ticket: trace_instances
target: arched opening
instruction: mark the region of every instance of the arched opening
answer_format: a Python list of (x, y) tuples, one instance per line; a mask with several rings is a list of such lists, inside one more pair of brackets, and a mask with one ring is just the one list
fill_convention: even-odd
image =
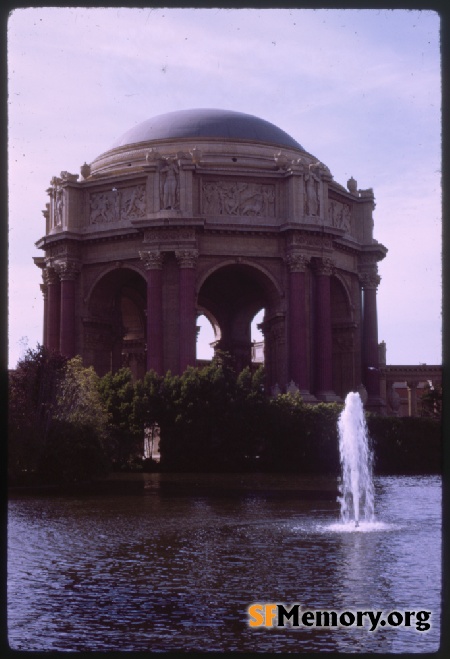
[[(271, 353), (273, 358), (269, 361), (273, 368), (284, 361), (277, 358), (277, 351), (285, 347), (283, 341), (277, 342), (279, 337), (272, 330), (274, 320), (279, 321), (280, 296), (270, 278), (259, 269), (246, 264), (229, 264), (215, 271), (206, 278), (201, 287), (198, 296), (198, 305), (212, 323), (213, 327), (217, 324), (214, 349), (229, 353), (238, 371), (252, 365), (267, 362), (267, 353)], [(269, 380), (281, 378), (281, 374), (273, 373)], [(267, 333), (259, 325), (271, 330)]]
[(332, 331), (332, 354), (333, 376), (333, 391), (344, 399), (346, 395), (354, 386), (356, 379), (355, 343), (356, 339), (356, 323), (353, 322), (350, 301), (343, 283), (337, 277), (331, 277), (331, 309)]
[(84, 337), (86, 361), (94, 366), (95, 370), (101, 375), (109, 371), (116, 371), (123, 366), (128, 366), (136, 379), (144, 376), (146, 365), (146, 282), (136, 271), (126, 268), (121, 268), (109, 272), (97, 282), (91, 293), (88, 304), (88, 316), (84, 320)]
[(196, 357), (198, 365), (212, 360), (214, 356), (215, 345), (220, 338), (220, 329), (216, 321), (206, 312), (200, 312), (197, 318), (197, 334)]
[(251, 323), (251, 332), (252, 354), (252, 364), (258, 366), (264, 364), (264, 336), (261, 327), (264, 321), (265, 309), (263, 308), (255, 315)]

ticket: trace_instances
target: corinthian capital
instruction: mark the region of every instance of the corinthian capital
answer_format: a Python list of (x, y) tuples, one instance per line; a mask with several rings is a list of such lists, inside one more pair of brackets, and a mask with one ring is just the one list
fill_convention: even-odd
[(313, 264), (314, 270), (317, 275), (325, 275), (330, 276), (334, 273), (335, 267), (335, 262), (330, 258), (326, 257), (324, 258), (320, 258), (314, 259)]
[(368, 273), (361, 273), (359, 276), (361, 284), (364, 289), (375, 289), (380, 285), (381, 277), (375, 272), (370, 272)]
[(158, 250), (149, 250), (145, 251), (140, 251), (139, 255), (144, 264), (145, 270), (157, 269), (161, 269), (163, 261), (163, 253)]
[(59, 260), (54, 262), (54, 267), (56, 271), (59, 275), (62, 280), (71, 280), (75, 279), (80, 270), (80, 262), (73, 260)]
[(175, 253), (176, 258), (178, 261), (180, 268), (194, 268), (196, 265), (199, 253), (197, 249), (187, 249), (183, 250), (177, 250)]
[(310, 261), (310, 258), (303, 254), (298, 252), (291, 252), (286, 255), (286, 262), (288, 266), (290, 272), (305, 272), (307, 266)]

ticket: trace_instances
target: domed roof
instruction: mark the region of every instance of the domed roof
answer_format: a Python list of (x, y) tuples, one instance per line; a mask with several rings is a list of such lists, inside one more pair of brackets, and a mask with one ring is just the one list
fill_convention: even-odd
[(114, 143), (112, 148), (120, 147), (135, 143), (166, 139), (189, 138), (214, 138), (250, 140), (275, 144), (304, 151), (303, 147), (287, 133), (271, 123), (255, 116), (239, 112), (216, 109), (191, 109), (171, 112), (153, 117), (137, 125), (126, 132)]

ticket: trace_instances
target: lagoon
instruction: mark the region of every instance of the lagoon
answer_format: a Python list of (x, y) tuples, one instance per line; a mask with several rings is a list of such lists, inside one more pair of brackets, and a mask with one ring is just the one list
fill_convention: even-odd
[[(336, 479), (285, 474), (140, 474), (117, 480), (117, 492), (42, 495), (12, 492), (9, 501), (8, 538), (8, 635), (11, 648), (18, 650), (100, 651), (341, 652), (433, 652), (439, 648), (441, 592), (441, 479), (437, 476), (392, 476), (375, 478), (375, 523), (358, 529), (340, 524)], [(429, 631), (419, 631), (413, 626), (379, 626), (373, 633), (366, 626), (250, 628), (247, 607), (256, 602), (300, 603), (302, 609), (348, 611), (431, 611)], [(133, 484), (132, 491), (123, 486), (126, 480)]]

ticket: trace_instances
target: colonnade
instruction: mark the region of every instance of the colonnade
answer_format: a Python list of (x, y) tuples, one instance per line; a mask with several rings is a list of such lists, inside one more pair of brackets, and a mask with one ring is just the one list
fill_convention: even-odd
[(55, 262), (44, 270), (44, 284), (43, 288), (44, 298), (44, 345), (51, 349), (59, 352), (65, 356), (70, 358), (76, 355), (76, 315), (75, 311), (76, 295), (76, 281), (80, 268), (78, 262), (68, 261)]
[[(286, 260), (289, 272), (289, 310), (288, 331), (289, 353), (289, 379), (297, 386), (304, 397), (310, 395), (309, 372), (307, 368), (309, 345), (305, 320), (307, 305), (306, 268), (310, 265), (316, 281), (314, 301), (315, 327), (315, 349), (312, 357), (315, 375), (315, 396), (322, 400), (332, 400), (336, 398), (333, 388), (332, 353), (331, 280), (335, 265), (331, 258), (310, 258), (299, 252), (294, 251), (287, 254)], [(378, 329), (376, 292), (381, 278), (373, 271), (359, 276), (363, 292), (362, 363), (362, 378), (368, 394), (369, 401), (374, 402), (380, 398), (380, 385), (378, 347)]]
[[(196, 319), (196, 264), (198, 256), (198, 249), (185, 249), (174, 252), (179, 266), (179, 373), (184, 372), (188, 366), (195, 366), (196, 360), (196, 340), (197, 336)], [(158, 374), (163, 374), (163, 342), (164, 332), (163, 319), (162, 270), (164, 253), (157, 250), (140, 251), (140, 257), (144, 264), (147, 282), (147, 370), (155, 370)]]
[[(309, 395), (311, 390), (308, 364), (310, 347), (306, 320), (308, 300), (306, 269), (310, 267), (315, 279), (314, 310), (314, 352), (311, 356), (315, 377), (314, 394), (319, 400), (332, 400), (337, 398), (333, 391), (332, 350), (331, 276), (334, 270), (334, 264), (331, 258), (309, 257), (298, 251), (292, 251), (285, 256), (288, 272), (288, 323), (286, 336), (288, 343), (288, 380), (296, 385), (303, 396)], [(49, 263), (44, 270), (44, 345), (70, 358), (76, 355), (76, 278), (80, 269), (77, 262), (62, 261)], [(146, 325), (147, 347), (146, 368), (163, 375), (164, 360), (163, 267), (164, 252), (154, 249), (138, 252), (146, 272), (147, 304)], [(179, 272), (179, 373), (196, 364), (196, 268), (199, 250), (190, 248), (175, 251)], [(378, 341), (376, 293), (380, 279), (373, 269), (368, 273), (360, 274), (360, 280), (363, 296), (362, 341), (362, 379), (367, 391), (369, 401), (380, 399), (380, 382), (378, 356)]]

